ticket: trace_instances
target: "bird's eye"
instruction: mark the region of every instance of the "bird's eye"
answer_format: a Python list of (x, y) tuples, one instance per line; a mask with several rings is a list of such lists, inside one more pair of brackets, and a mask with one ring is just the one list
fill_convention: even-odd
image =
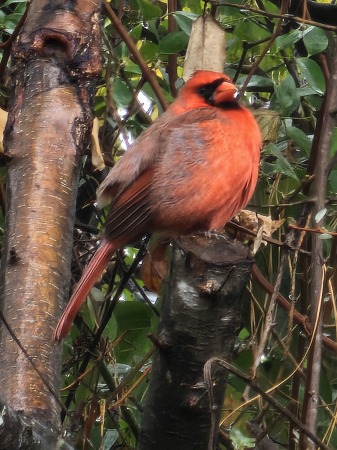
[(206, 88), (208, 87), (203, 86), (198, 89), (198, 93), (201, 95), (204, 95), (208, 93), (209, 89)]

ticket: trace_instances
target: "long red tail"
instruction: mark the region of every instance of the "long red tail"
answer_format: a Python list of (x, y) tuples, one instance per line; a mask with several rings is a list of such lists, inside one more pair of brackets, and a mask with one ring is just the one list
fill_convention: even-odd
[(100, 247), (94, 255), (89, 264), (84, 271), (82, 276), (74, 292), (53, 333), (53, 339), (59, 341), (67, 336), (77, 313), (90, 291), (94, 284), (109, 262), (116, 249), (115, 243), (110, 243), (106, 241), (103, 241)]

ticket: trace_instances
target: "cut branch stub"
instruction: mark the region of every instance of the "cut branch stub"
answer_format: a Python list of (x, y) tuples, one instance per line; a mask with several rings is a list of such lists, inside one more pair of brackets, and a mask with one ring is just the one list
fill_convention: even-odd
[[(181, 237), (174, 246), (171, 267), (171, 272), (166, 290), (157, 339), (157, 349), (153, 364), (151, 380), (144, 410), (140, 440), (138, 450), (199, 449), (203, 450), (216, 441), (218, 425), (226, 380), (224, 369), (217, 367), (211, 375), (213, 380), (204, 380), (203, 372), (205, 363), (214, 356), (227, 360), (231, 358), (235, 337), (240, 324), (240, 297), (250, 274), (252, 262), (248, 249), (238, 242), (234, 242), (221, 235), (201, 235)], [(213, 384), (212, 399), (207, 388), (208, 382)]]

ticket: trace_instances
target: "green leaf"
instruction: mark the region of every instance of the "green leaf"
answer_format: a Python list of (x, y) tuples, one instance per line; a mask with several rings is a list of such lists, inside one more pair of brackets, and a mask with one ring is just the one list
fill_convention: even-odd
[(336, 126), (333, 130), (332, 135), (332, 139), (330, 151), (330, 156), (333, 157), (337, 152), (337, 128)]
[(291, 126), (286, 129), (287, 135), (302, 152), (307, 156), (309, 156), (311, 148), (312, 142), (310, 138), (301, 130), (299, 128), (293, 127)]
[(325, 91), (325, 82), (323, 74), (318, 64), (314, 61), (308, 58), (298, 58), (297, 62), (300, 68), (302, 74), (308, 85), (314, 89), (318, 94), (323, 95)]
[(133, 28), (129, 31), (129, 33), (135, 41), (138, 41), (140, 39), (143, 28), (142, 24), (139, 24)]
[(337, 193), (337, 170), (332, 170), (329, 176), (329, 184), (333, 193)]
[(303, 33), (303, 41), (309, 56), (319, 53), (323, 51), (327, 48), (328, 44), (328, 39), (326, 33), (323, 29), (316, 27), (311, 27)]
[(155, 59), (156, 56), (158, 52), (158, 45), (157, 45), (150, 41), (145, 41), (141, 47), (140, 50), (140, 52), (145, 61), (148, 62), (154, 59)]
[(134, 301), (119, 301), (113, 313), (117, 323), (118, 334), (126, 332), (127, 338), (120, 343), (115, 355), (120, 358), (118, 362), (131, 365), (136, 353), (137, 356), (148, 351), (151, 346), (151, 342), (147, 339), (147, 334), (153, 330), (153, 324), (157, 319), (149, 306), (143, 303)]
[(291, 75), (289, 75), (277, 86), (275, 86), (274, 94), (273, 94), (270, 107), (276, 110), (283, 116), (288, 116), (299, 107), (300, 103), (300, 97), (297, 91), (295, 83)]
[(182, 31), (177, 31), (164, 36), (160, 42), (159, 47), (159, 53), (168, 54), (172, 54), (177, 53), (181, 51), (186, 48), (188, 41), (188, 37), (186, 33)]
[(276, 157), (276, 161), (274, 165), (274, 171), (275, 173), (280, 172), (285, 175), (296, 180), (298, 180), (298, 178), (294, 170), (288, 161), (284, 156), (280, 148), (276, 145), (272, 143), (269, 143), (265, 149), (265, 152), (270, 154)]
[[(148, 37), (147, 35), (147, 40), (149, 40), (157, 45), (159, 45), (158, 44), (160, 40), (160, 35), (167, 32), (167, 26), (165, 27), (159, 27), (158, 23), (158, 19), (156, 18), (157, 19), (148, 20), (146, 23), (146, 28), (149, 32), (153, 34), (153, 36), (149, 35)], [(162, 28), (162, 32), (160, 34), (159, 32), (159, 28)], [(162, 20), (160, 23), (163, 24)]]
[[(333, 393), (335, 393), (335, 384), (331, 383), (331, 379), (330, 378), (331, 374), (327, 370), (322, 368), (320, 380), (320, 395), (322, 395), (324, 402), (328, 403), (332, 403), (336, 400), (333, 398)], [(325, 301), (329, 301), (327, 297), (329, 296), (325, 297)], [(331, 235), (329, 235), (330, 237), (331, 239)]]
[(253, 448), (255, 446), (256, 438), (252, 438), (247, 434), (249, 433), (245, 434), (240, 430), (236, 428), (232, 428), (230, 431), (230, 436), (233, 443), (235, 449), (238, 450), (249, 447), (249, 448)]
[(119, 436), (119, 432), (115, 429), (107, 429), (104, 435), (103, 442), (103, 450), (110, 450), (115, 442), (116, 442)]
[[(266, 87), (271, 88), (269, 87), (274, 87), (274, 83), (271, 79), (266, 76), (253, 75), (250, 81), (249, 82), (248, 87), (254, 88), (255, 87)], [(240, 86), (243, 85), (244, 82), (246, 78), (246, 74), (245, 76), (240, 76), (238, 79), (236, 84)], [(226, 72), (230, 77), (235, 75), (235, 71), (231, 72), (227, 69)]]
[(115, 310), (115, 314), (118, 324), (119, 330), (133, 330), (137, 331), (147, 329), (151, 326), (151, 318), (153, 313), (149, 306), (143, 303), (139, 302), (126, 302), (120, 301), (118, 305)]
[(323, 97), (317, 93), (314, 95), (310, 95), (306, 97), (306, 102), (310, 108), (314, 111), (318, 111), (321, 109), (323, 100)]
[(148, 20), (156, 18), (160, 18), (162, 16), (162, 12), (160, 7), (153, 4), (147, 0), (137, 0), (138, 5), (141, 11), (143, 18), (143, 20)]
[(302, 38), (303, 33), (299, 30), (295, 30), (295, 31), (277, 37), (275, 41), (276, 46), (277, 50), (278, 51), (288, 46), (291, 46)]
[(280, 172), (289, 177), (298, 180), (298, 178), (296, 174), (290, 164), (285, 157), (281, 154), (279, 154), (277, 160), (276, 165), (275, 163), (276, 172)]
[(317, 96), (317, 92), (312, 88), (309, 86), (302, 86), (304, 87), (297, 88), (297, 91), (301, 98), (302, 97), (306, 97), (310, 96), (315, 95)]
[(327, 240), (332, 239), (332, 236), (331, 235), (327, 233), (322, 233), (324, 234), (321, 234), (317, 237), (322, 240)]
[(121, 80), (118, 78), (114, 80), (113, 87), (113, 97), (116, 102), (118, 106), (124, 107), (128, 107), (132, 99), (132, 93), (126, 83)]
[(126, 63), (124, 70), (127, 73), (131, 75), (141, 75), (142, 73), (142, 72), (139, 66), (130, 60)]
[(250, 334), (248, 330), (246, 329), (248, 328), (243, 328), (240, 332), (238, 336), (238, 339), (244, 340), (249, 338)]
[(26, 0), (8, 0), (4, 2), (1, 6), (1, 8), (7, 7), (8, 6), (14, 3), (26, 3)]
[(191, 33), (192, 26), (194, 21), (198, 16), (199, 15), (190, 12), (180, 11), (176, 11), (173, 15), (177, 24), (182, 31), (183, 31), (189, 36)]
[(180, 2), (182, 9), (186, 10), (186, 9), (198, 15), (199, 15), (202, 13), (204, 6), (203, 2), (202, 1), (190, 0), (181, 0)]
[(241, 41), (246, 41), (251, 42), (251, 36), (254, 36), (255, 40), (260, 40), (265, 38), (270, 34), (265, 29), (259, 26), (253, 21), (246, 19), (240, 19), (235, 25), (235, 34)]

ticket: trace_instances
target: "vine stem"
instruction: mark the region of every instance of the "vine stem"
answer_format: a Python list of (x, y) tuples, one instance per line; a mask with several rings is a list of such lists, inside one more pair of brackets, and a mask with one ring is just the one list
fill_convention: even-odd
[[(177, 68), (178, 60), (176, 52), (175, 54), (170, 54), (168, 57), (167, 71), (169, 78), (170, 90), (173, 97), (175, 97), (179, 94), (176, 86), (177, 76)], [(175, 19), (173, 14), (177, 9), (177, 0), (168, 0), (168, 30), (170, 34), (176, 31), (176, 26)]]
[(336, 32), (337, 27), (333, 25), (329, 25), (324, 23), (315, 21), (290, 14), (280, 12), (280, 14), (273, 13), (260, 9), (252, 7), (246, 4), (239, 4), (227, 2), (222, 2), (222, 1), (216, 5), (221, 6), (226, 6), (235, 8), (239, 9), (243, 11), (248, 11), (259, 14), (265, 17), (271, 18), (279, 18), (283, 20), (288, 20), (290, 19), (296, 22), (308, 25), (314, 26), (330, 31)]
[(122, 24), (120, 20), (113, 10), (105, 0), (104, 4), (105, 10), (115, 29), (118, 33), (132, 54), (136, 62), (141, 69), (144, 78), (148, 81), (152, 88), (163, 110), (166, 110), (168, 106), (168, 102), (166, 100), (162, 90), (153, 71), (150, 69), (137, 48), (131, 37), (127, 31)]
[(272, 46), (276, 39), (282, 32), (282, 27), (284, 16), (288, 10), (290, 2), (290, 0), (281, 0), (281, 9), (279, 19), (276, 26), (275, 32), (272, 34), (268, 43), (254, 63), (240, 90), (240, 95), (243, 95), (251, 79), (265, 56)]

